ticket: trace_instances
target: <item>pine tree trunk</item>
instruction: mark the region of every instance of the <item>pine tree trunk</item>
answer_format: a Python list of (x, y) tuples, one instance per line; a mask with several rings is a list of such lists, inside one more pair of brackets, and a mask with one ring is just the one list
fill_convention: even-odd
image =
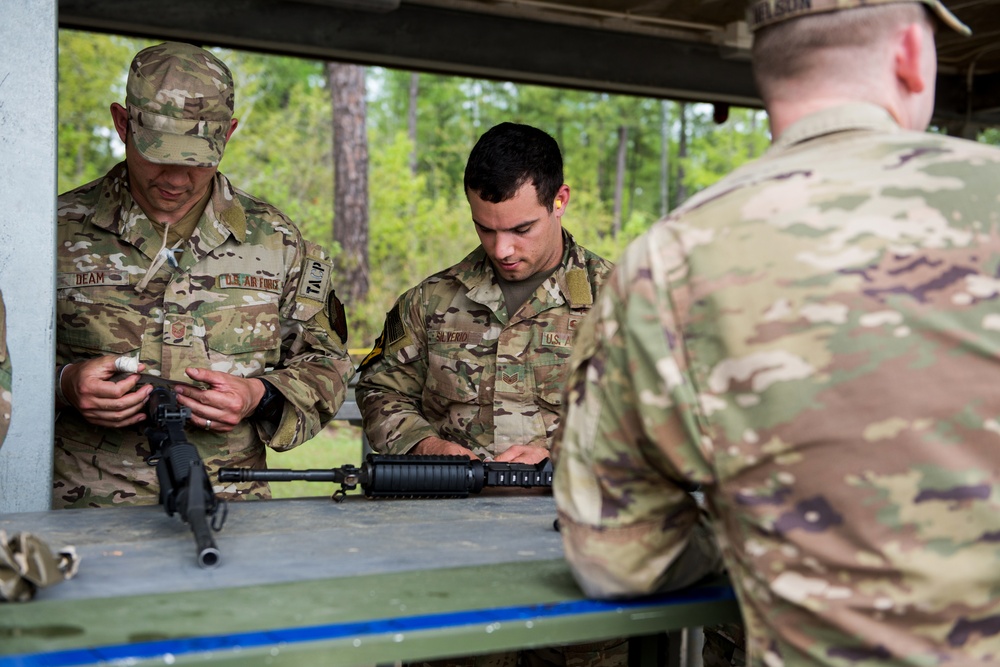
[(413, 72), (410, 77), (409, 94), (408, 119), (408, 133), (411, 144), (410, 169), (412, 175), (416, 177), (418, 168), (417, 149), (417, 116), (419, 85), (419, 73)]
[(677, 203), (680, 204), (686, 200), (687, 196), (685, 181), (685, 177), (684, 162), (687, 157), (687, 103), (681, 102), (679, 105), (680, 133), (678, 145), (677, 188)]
[(669, 199), (669, 150), (670, 146), (669, 135), (670, 124), (669, 121), (669, 103), (666, 99), (661, 102), (661, 149), (660, 182), (661, 216), (666, 217), (670, 210)]
[(621, 230), (622, 226), (623, 193), (626, 167), (628, 132), (628, 127), (623, 125), (618, 127), (618, 142), (616, 172), (616, 179), (614, 197), (614, 210), (613, 215), (612, 238), (616, 238)]
[(364, 66), (331, 62), (326, 65), (332, 100), (334, 139), (334, 212), (333, 239), (342, 249), (336, 260), (334, 284), (342, 301), (349, 306), (357, 304), (367, 295), (369, 287), (368, 228), (368, 151), (366, 126), (365, 75)]

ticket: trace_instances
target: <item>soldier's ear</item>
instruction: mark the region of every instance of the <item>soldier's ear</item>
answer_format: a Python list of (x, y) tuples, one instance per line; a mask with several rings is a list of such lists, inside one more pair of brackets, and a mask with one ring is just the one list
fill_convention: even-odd
[(112, 103), (110, 109), (113, 122), (118, 135), (122, 142), (126, 143), (127, 139), (127, 135), (129, 128), (129, 118), (127, 109), (118, 103)]
[(927, 80), (928, 71), (926, 58), (934, 55), (934, 47), (928, 48), (927, 39), (934, 39), (921, 23), (914, 22), (901, 32), (895, 44), (894, 57), (895, 72), (898, 80), (909, 94), (920, 94), (933, 82)]

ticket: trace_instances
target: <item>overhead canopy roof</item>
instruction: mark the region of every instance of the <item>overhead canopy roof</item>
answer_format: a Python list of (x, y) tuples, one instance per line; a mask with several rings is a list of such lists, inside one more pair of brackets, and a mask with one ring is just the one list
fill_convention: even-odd
[[(743, 19), (746, 0), (170, 0), (59, 0), (59, 26), (198, 42), (203, 44), (409, 69), (704, 102), (760, 107), (747, 60), (750, 41)], [(974, 29), (971, 39), (943, 32), (938, 35), (939, 75), (935, 122), (957, 133), (1000, 124), (1000, 0), (947, 0), (955, 14)]]

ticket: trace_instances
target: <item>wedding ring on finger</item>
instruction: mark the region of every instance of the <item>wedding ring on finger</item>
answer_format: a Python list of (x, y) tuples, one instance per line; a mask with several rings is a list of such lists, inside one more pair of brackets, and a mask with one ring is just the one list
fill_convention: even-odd
[(207, 430), (211, 430), (212, 421), (210, 419), (206, 419), (205, 429)]

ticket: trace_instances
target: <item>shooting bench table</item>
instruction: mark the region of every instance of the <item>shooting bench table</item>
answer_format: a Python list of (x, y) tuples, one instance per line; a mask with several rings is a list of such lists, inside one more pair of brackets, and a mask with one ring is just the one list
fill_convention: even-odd
[[(214, 570), (196, 566), (194, 541), (189, 528), (157, 506), (25, 513), (0, 515), (0, 530), (34, 532), (54, 549), (73, 544), (82, 559), (77, 577), (41, 591), (32, 603), (0, 604), (0, 667), (115, 664), (189, 664), (347, 667), (547, 645), (568, 644), (621, 636), (646, 637), (671, 630), (738, 619), (738, 609), (730, 587), (722, 583), (680, 593), (619, 602), (590, 601), (582, 597), (563, 559), (560, 537), (553, 527), (555, 507), (550, 495), (485, 494), (459, 500), (370, 500), (351, 494), (339, 505), (322, 498), (231, 503), (225, 527), (215, 535), (222, 561)], [(641, 656), (648, 665), (660, 660), (646, 648)]]

